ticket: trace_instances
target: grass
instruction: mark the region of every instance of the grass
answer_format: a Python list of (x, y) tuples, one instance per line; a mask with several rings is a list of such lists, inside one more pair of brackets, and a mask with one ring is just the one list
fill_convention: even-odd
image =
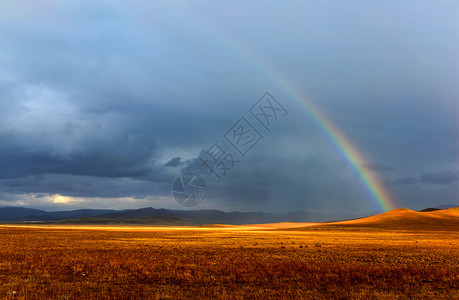
[(249, 298), (260, 299), (274, 298), (357, 299), (432, 298), (459, 299), (459, 232), (431, 232), (362, 230), (328, 227), (323, 230), (319, 227), (293, 231), (244, 227), (174, 228), (145, 228), (101, 227), (97, 230), (91, 229), (64, 227), (32, 227), (0, 227), (0, 297), (8, 299), (71, 299), (92, 298), (105, 299), (136, 298), (165, 299), (198, 298), (243, 299)]

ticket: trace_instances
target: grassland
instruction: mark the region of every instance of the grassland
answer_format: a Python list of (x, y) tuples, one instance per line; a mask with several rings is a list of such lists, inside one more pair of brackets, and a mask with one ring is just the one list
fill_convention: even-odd
[(253, 298), (264, 299), (268, 298), (387, 299), (429, 298), (459, 299), (459, 231), (427, 231), (423, 232), (335, 227), (331, 226), (312, 226), (294, 230), (277, 229), (273, 226), (256, 227), (226, 226), (201, 228), (83, 227), (22, 227), (2, 226), (0, 230), (0, 297), (8, 299), (83, 299), (87, 298), (110, 299), (147, 298), (156, 299), (208, 298), (231, 299)]

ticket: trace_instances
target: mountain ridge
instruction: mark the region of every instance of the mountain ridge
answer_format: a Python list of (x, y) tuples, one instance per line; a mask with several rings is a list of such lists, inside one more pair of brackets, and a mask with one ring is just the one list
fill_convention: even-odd
[(325, 225), (395, 229), (422, 227), (431, 228), (446, 228), (457, 226), (459, 230), (459, 207), (443, 209), (435, 208), (427, 208), (420, 211), (416, 211), (404, 208), (395, 209), (387, 212), (362, 217), (340, 214), (320, 214), (303, 211), (297, 211), (281, 214), (258, 212), (225, 212), (217, 210), (171, 210), (162, 208), (158, 209), (150, 207), (129, 210), (83, 209), (67, 211), (47, 212), (43, 210), (19, 207), (0, 208), (0, 222), (38, 222), (50, 224), (132, 224), (155, 225), (204, 225), (217, 224), (234, 225), (280, 223), (312, 223), (319, 222)]
[(350, 214), (340, 213), (319, 213), (304, 211), (296, 211), (284, 213), (246, 212), (235, 211), (227, 212), (209, 209), (197, 210), (173, 210), (161, 208), (157, 209), (150, 207), (136, 209), (120, 210), (98, 209), (81, 209), (77, 210), (49, 212), (37, 209), (20, 207), (0, 207), (0, 222), (54, 222), (66, 220), (85, 218), (110, 219), (116, 219), (125, 220), (148, 217), (161, 216), (172, 218), (177, 218), (185, 222), (204, 225), (207, 224), (228, 224), (232, 225), (249, 224), (281, 222), (312, 222), (348, 219), (355, 216)]

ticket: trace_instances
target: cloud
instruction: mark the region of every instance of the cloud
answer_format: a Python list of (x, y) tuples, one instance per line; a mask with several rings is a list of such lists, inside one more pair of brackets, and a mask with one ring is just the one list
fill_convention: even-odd
[(184, 165), (185, 162), (182, 161), (180, 157), (174, 157), (165, 164), (166, 167), (178, 167)]
[(406, 177), (402, 178), (399, 178), (392, 181), (392, 184), (397, 185), (411, 185), (420, 182), (420, 180), (416, 178), (412, 177)]
[(57, 194), (52, 197), (52, 203), (57, 204), (69, 204), (73, 202), (78, 202), (78, 199), (73, 198), (65, 196), (59, 195)]
[(385, 164), (371, 163), (366, 163), (368, 164), (364, 164), (364, 167), (369, 170), (378, 171), (393, 171), (396, 169), (392, 166), (384, 165)]
[[(13, 5), (0, 13), (0, 187), (3, 201), (33, 205), (81, 206), (108, 205), (146, 205), (151, 197), (158, 197), (175, 205), (170, 196), (171, 183), (182, 171), (199, 168), (198, 154), (216, 142), (240, 116), (251, 118), (247, 109), (267, 90), (289, 110), (288, 116), (269, 133), (260, 128), (265, 137), (229, 174), (220, 185), (208, 178), (209, 195), (202, 207), (248, 210), (349, 209), (373, 210), (372, 202), (359, 180), (321, 126), (283, 83), (287, 82), (312, 103), (373, 163), (362, 166), (393, 185), (405, 185), (403, 195), (396, 199), (402, 206), (419, 200), (418, 188), (422, 185), (435, 185), (446, 199), (457, 196), (452, 185), (457, 182), (457, 172), (423, 173), (427, 170), (453, 170), (457, 162), (459, 133), (457, 129), (457, 82), (458, 38), (454, 29), (457, 17), (449, 4), (421, 3), (415, 8), (403, 3), (386, 3), (379, 6), (379, 13), (369, 20), (367, 2), (359, 1), (351, 8), (344, 4), (336, 6), (325, 2), (298, 2), (286, 6), (246, 2), (241, 10), (225, 3), (206, 1), (196, 5), (180, 3), (178, 8), (166, 1), (126, 3), (114, 1), (76, 1)], [(431, 202), (435, 195), (426, 195), (422, 198)], [(425, 35), (427, 31), (442, 32), (437, 35)], [(418, 179), (404, 174), (423, 174)]]
[(420, 180), (424, 183), (428, 184), (443, 185), (447, 185), (452, 184), (457, 181), (458, 181), (458, 174), (454, 172), (450, 171), (444, 171), (446, 172), (436, 173), (425, 173), (420, 176)]
[(412, 185), (418, 183), (430, 185), (449, 185), (459, 180), (457, 172), (445, 171), (446, 172), (432, 173), (424, 173), (417, 178), (413, 177), (406, 177), (393, 180), (391, 184), (398, 185)]
[(58, 194), (37, 194), (33, 193), (21, 194), (5, 194), (0, 193), (0, 206), (16, 206), (33, 207), (52, 211), (61, 210), (83, 209), (87, 207), (105, 209), (103, 208), (120, 209), (130, 209), (142, 207), (150, 207), (150, 206), (176, 209), (178, 206), (168, 197), (164, 197), (158, 196), (154, 197), (150, 196), (146, 197), (76, 197), (63, 196)]

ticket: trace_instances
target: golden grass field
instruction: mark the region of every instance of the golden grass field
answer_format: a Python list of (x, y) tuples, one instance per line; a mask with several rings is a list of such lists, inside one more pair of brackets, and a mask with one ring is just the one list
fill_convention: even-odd
[(395, 299), (428, 298), (459, 299), (459, 228), (448, 230), (392, 230), (372, 228), (368, 222), (362, 227), (336, 225), (294, 224), (290, 223), (252, 226), (165, 227), (51, 226), (0, 226), (0, 297), (7, 299), (135, 299), (139, 298), (162, 299), (205, 298), (232, 299), (306, 298), (321, 299)]

